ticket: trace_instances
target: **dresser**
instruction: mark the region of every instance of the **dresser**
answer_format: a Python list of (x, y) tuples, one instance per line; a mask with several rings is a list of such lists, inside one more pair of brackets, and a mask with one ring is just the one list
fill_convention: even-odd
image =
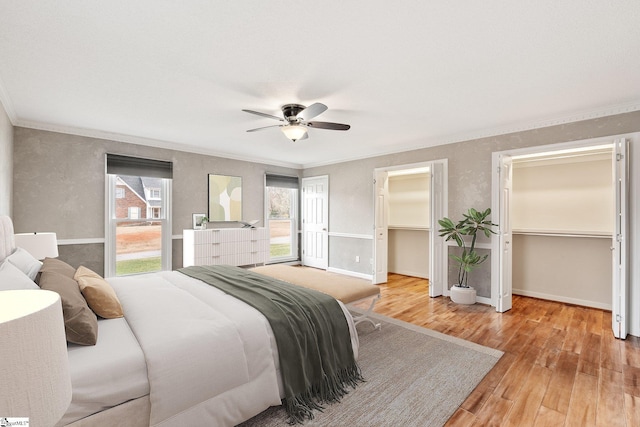
[(268, 260), (269, 250), (269, 234), (266, 228), (231, 228), (196, 230), (183, 230), (183, 266), (204, 265), (218, 265), (223, 264), (237, 266), (263, 264)]

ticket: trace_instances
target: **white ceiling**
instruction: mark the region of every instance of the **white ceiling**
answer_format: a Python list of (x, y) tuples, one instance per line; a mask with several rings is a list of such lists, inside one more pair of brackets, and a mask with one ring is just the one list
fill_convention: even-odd
[[(410, 0), (396, 1), (191, 0), (171, 1), (147, 0), (68, 0), (62, 1), (0, 0), (0, 98), (14, 125), (79, 134), (297, 167), (306, 167), (630, 111), (640, 110), (640, 4), (637, 0), (453, 1)], [(292, 143), (276, 128), (248, 134), (245, 130), (278, 122), (241, 112), (243, 108), (279, 115), (282, 104), (324, 102), (330, 109), (315, 119), (351, 124), (349, 132), (309, 129), (309, 139)]]

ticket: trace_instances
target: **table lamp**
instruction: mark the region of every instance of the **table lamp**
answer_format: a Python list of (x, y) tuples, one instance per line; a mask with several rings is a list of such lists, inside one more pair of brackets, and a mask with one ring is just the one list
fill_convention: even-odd
[(0, 417), (9, 419), (16, 418), (28, 418), (31, 427), (53, 426), (61, 419), (70, 404), (72, 392), (63, 316), (60, 296), (55, 292), (44, 290), (8, 290), (0, 292), (0, 380), (2, 384), (0, 388)]
[(32, 255), (36, 260), (42, 260), (47, 257), (52, 258), (59, 257), (56, 233), (50, 232), (38, 232), (36, 233), (18, 233), (14, 235), (16, 246), (24, 249)]

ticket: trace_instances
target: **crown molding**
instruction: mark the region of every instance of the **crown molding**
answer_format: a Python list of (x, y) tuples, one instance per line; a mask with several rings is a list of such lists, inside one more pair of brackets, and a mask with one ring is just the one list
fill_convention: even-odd
[(0, 106), (3, 107), (11, 123), (15, 126), (17, 121), (17, 116), (13, 107), (13, 104), (9, 95), (5, 88), (4, 90), (5, 86), (0, 76)]
[(438, 138), (431, 139), (392, 150), (365, 155), (319, 162), (301, 164), (289, 162), (273, 161), (256, 157), (235, 155), (186, 144), (179, 144), (172, 142), (103, 131), (22, 120), (17, 119), (11, 105), (10, 99), (4, 90), (0, 80), (0, 98), (13, 125), (28, 128), (115, 141), (134, 144), (223, 158), (297, 169), (305, 169), (367, 159), (438, 146), (531, 130), (638, 111), (640, 111), (640, 100), (627, 103), (588, 110), (559, 117), (552, 117), (540, 120), (517, 123), (505, 126), (485, 129)]
[(73, 135), (140, 145), (177, 151), (211, 156), (229, 159), (276, 166), (298, 169), (302, 168), (301, 164), (289, 162), (273, 161), (261, 158), (248, 156), (240, 156), (228, 153), (215, 151), (192, 145), (186, 144), (180, 144), (173, 142), (103, 131), (39, 122), (20, 120), (19, 119), (14, 122), (14, 126)]
[(470, 132), (457, 134), (441, 138), (436, 138), (411, 145), (406, 145), (399, 149), (346, 159), (322, 162), (306, 163), (302, 165), (302, 169), (331, 165), (346, 162), (360, 160), (389, 155), (432, 147), (485, 138), (543, 128), (593, 119), (638, 111), (640, 111), (640, 99), (632, 102), (583, 111), (578, 113), (574, 113), (559, 117), (552, 117), (540, 120), (516, 123), (500, 127), (489, 128)]

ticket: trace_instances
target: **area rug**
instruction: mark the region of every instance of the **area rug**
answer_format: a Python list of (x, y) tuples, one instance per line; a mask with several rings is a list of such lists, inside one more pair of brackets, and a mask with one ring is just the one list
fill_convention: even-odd
[[(381, 330), (375, 330), (370, 324), (364, 323), (358, 326), (360, 345), (358, 362), (366, 381), (350, 392), (338, 403), (327, 405), (323, 412), (316, 412), (313, 420), (305, 422), (304, 426), (401, 426), (432, 427), (443, 426), (460, 405), (502, 356), (502, 352), (394, 319), (373, 314), (382, 324)], [(264, 427), (287, 426), (287, 417), (283, 407), (273, 407), (240, 425), (244, 427)], [(362, 313), (359, 309), (350, 308), (353, 312)]]

